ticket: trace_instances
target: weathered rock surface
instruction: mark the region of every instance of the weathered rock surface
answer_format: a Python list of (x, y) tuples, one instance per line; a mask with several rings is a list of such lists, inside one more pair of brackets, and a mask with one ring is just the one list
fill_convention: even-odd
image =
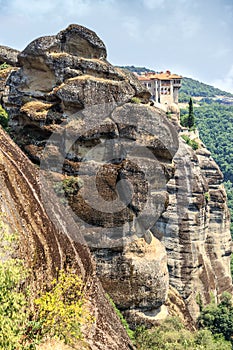
[[(7, 224), (11, 232), (17, 232), (20, 237), (18, 255), (24, 260), (26, 265), (32, 270), (31, 283), (32, 290), (36, 295), (42, 286), (50, 281), (56, 276), (56, 269), (72, 266), (83, 279), (85, 283), (86, 297), (89, 301), (90, 310), (95, 318), (95, 322), (85, 335), (85, 343), (88, 349), (101, 350), (133, 349), (120, 321), (115, 314), (106, 297), (102, 287), (96, 276), (95, 267), (89, 250), (69, 213), (59, 209), (56, 199), (50, 191), (46, 188), (46, 206), (40, 193), (40, 186), (38, 180), (38, 174), (35, 167), (7, 135), (0, 128), (0, 192), (1, 200), (0, 205), (1, 217)], [(58, 228), (51, 219), (52, 211), (56, 217), (56, 221), (60, 223)], [(49, 207), (51, 212), (49, 216), (45, 209)]]
[(133, 97), (139, 97), (144, 104), (150, 98), (135, 76), (111, 65), (106, 60), (106, 50), (101, 40), (92, 32), (80, 26), (72, 25), (55, 36), (41, 38), (34, 41), (19, 55), (20, 69), (12, 73), (7, 81), (3, 101), (10, 115), (11, 132), (17, 142), (33, 161), (44, 167), (49, 166), (52, 183), (61, 195), (61, 186), (66, 192), (65, 204), (73, 210), (74, 218), (96, 258), (97, 272), (105, 289), (128, 318), (132, 325), (144, 323), (152, 324), (169, 314), (183, 314), (184, 320), (190, 324), (195, 320), (198, 310), (195, 297), (200, 294), (204, 301), (208, 302), (211, 291), (218, 298), (223, 291), (232, 291), (230, 271), (231, 238), (229, 228), (229, 215), (221, 172), (203, 145), (195, 152), (176, 134), (180, 127), (169, 122), (164, 112), (154, 107), (129, 103)]
[(0, 101), (2, 101), (3, 94), (5, 90), (6, 86), (6, 82), (8, 78), (12, 71), (14, 71), (18, 69), (15, 67), (9, 67), (1, 70), (0, 71)]
[(229, 262), (232, 249), (232, 243), (229, 228), (230, 223), (225, 190), (222, 184), (223, 176), (210, 154), (203, 145), (195, 152), (181, 140), (180, 147), (174, 158), (176, 168), (174, 178), (168, 182), (169, 202), (167, 209), (161, 216), (152, 230), (155, 235), (160, 238), (167, 251), (170, 283), (180, 294), (184, 299), (194, 319), (198, 314), (199, 308), (196, 302), (196, 298), (199, 292), (205, 303), (210, 301), (211, 292), (217, 298), (225, 291), (232, 292), (232, 285)]
[(18, 64), (18, 59), (17, 57), (19, 53), (19, 51), (6, 46), (0, 46), (0, 64), (5, 63), (13, 66), (17, 66)]

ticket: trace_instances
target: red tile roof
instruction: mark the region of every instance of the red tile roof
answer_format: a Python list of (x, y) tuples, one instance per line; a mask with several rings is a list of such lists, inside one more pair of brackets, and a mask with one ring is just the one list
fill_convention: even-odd
[(152, 79), (163, 80), (180, 79), (182, 79), (182, 76), (175, 74), (171, 74), (170, 70), (165, 72), (155, 73), (147, 73), (143, 75), (138, 76), (138, 79), (142, 81), (145, 80), (154, 80)]

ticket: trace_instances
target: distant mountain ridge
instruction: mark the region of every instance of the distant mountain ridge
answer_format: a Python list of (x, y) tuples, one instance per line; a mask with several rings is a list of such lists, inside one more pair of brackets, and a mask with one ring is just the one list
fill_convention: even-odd
[[(214, 87), (212, 86), (191, 78), (185, 77), (183, 77), (182, 82), (182, 86), (179, 93), (179, 98), (180, 102), (185, 102), (190, 96), (195, 97), (212, 98), (221, 96), (226, 97), (233, 98), (233, 94)], [(132, 72), (136, 72), (137, 74), (141, 74), (151, 72), (155, 72), (154, 70), (146, 68), (147, 67), (136, 67), (132, 65), (133, 66), (121, 66), (120, 68), (126, 69)]]

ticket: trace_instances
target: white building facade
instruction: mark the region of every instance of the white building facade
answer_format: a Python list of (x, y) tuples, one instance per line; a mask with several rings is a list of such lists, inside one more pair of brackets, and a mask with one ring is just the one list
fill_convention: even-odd
[(182, 77), (176, 74), (171, 74), (170, 70), (165, 72), (155, 73), (147, 73), (143, 75), (138, 76), (138, 78), (143, 85), (151, 92), (152, 98), (156, 103), (160, 103), (169, 106), (173, 104), (178, 104), (178, 95), (181, 84)]

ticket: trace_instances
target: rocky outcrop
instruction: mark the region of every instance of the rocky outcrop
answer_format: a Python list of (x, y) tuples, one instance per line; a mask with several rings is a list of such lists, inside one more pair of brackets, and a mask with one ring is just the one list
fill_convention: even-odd
[(218, 298), (223, 291), (232, 291), (230, 272), (231, 241), (229, 227), (229, 215), (220, 171), (202, 143), (196, 152), (180, 138), (178, 121), (170, 122), (164, 112), (147, 104), (150, 95), (133, 75), (111, 65), (106, 59), (106, 50), (101, 40), (92, 32), (80, 26), (73, 25), (54, 36), (36, 39), (19, 55), (20, 69), (12, 73), (7, 81), (3, 101), (10, 115), (11, 133), (16, 141), (35, 163), (40, 164), (43, 176), (41, 183), (43, 202), (55, 225), (57, 221), (47, 202), (47, 187), (53, 187), (77, 225), (79, 234), (84, 237), (96, 258), (97, 272), (105, 289), (132, 324), (154, 324), (169, 314), (180, 313), (189, 325), (195, 321), (198, 311), (196, 300), (198, 294), (207, 303), (211, 292)]
[(15, 67), (8, 67), (6, 68), (5, 68), (1, 70), (0, 71), (0, 102), (1, 104), (3, 94), (5, 90), (6, 84), (6, 82), (8, 78), (12, 71), (14, 71), (18, 69)]
[(6, 46), (0, 46), (0, 64), (6, 63), (12, 66), (17, 66), (18, 64), (18, 59), (17, 57), (19, 53), (19, 51)]
[[(88, 248), (85, 243), (81, 234), (69, 213), (59, 209), (60, 207), (50, 190), (46, 187), (47, 199), (47, 204), (42, 200), (36, 168), (6, 134), (1, 128), (0, 131), (0, 192), (1, 200), (0, 204), (1, 218), (8, 225), (10, 232), (17, 232), (20, 239), (17, 254), (33, 272), (30, 278), (31, 294), (38, 295), (39, 290), (56, 276), (57, 270), (71, 265), (83, 279), (91, 313), (95, 319), (95, 323), (90, 329), (86, 330), (85, 339), (86, 348), (96, 350), (104, 350), (133, 349), (124, 329), (107, 299), (101, 285), (96, 276), (95, 267)], [(56, 217), (57, 226), (52, 219), (52, 211)], [(50, 208), (50, 213), (46, 212), (45, 208)]]
[(71, 116), (84, 107), (100, 104), (113, 104), (127, 102), (136, 96), (146, 103), (151, 95), (139, 83), (135, 76), (111, 65), (106, 60), (106, 50), (104, 44), (95, 33), (77, 25), (72, 25), (55, 36), (36, 39), (21, 52), (18, 57), (21, 68), (10, 76), (7, 82), (6, 96), (3, 98), (4, 104), (11, 116), (10, 121), (13, 130), (17, 132), (16, 138), (32, 159), (38, 158), (36, 153), (41, 151), (40, 147), (48, 138), (58, 125), (65, 121), (67, 117)]
[(225, 291), (232, 292), (232, 286), (229, 261), (232, 249), (232, 243), (229, 231), (230, 222), (225, 190), (222, 184), (223, 177), (218, 167), (202, 143), (196, 153), (185, 142), (180, 140), (180, 147), (174, 158), (176, 169), (174, 178), (168, 182), (169, 202), (167, 209), (161, 216), (152, 230), (156, 237), (159, 237), (166, 248), (168, 257), (168, 264), (170, 283), (180, 294), (184, 299), (194, 319), (199, 314), (199, 308), (196, 301), (199, 292), (204, 303), (210, 302), (212, 292), (217, 299)]

